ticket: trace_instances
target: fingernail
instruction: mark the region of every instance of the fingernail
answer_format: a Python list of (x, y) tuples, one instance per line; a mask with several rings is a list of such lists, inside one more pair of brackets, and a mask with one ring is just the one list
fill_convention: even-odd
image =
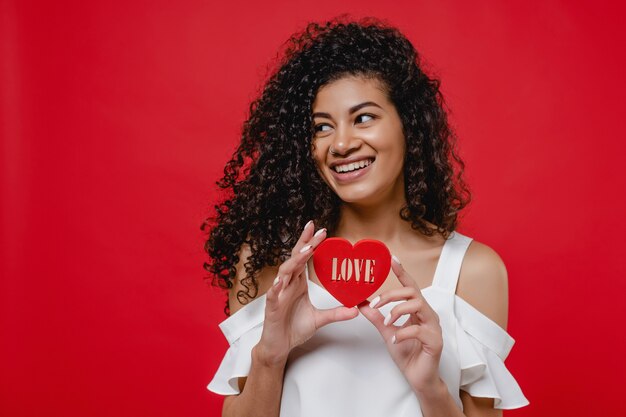
[(384, 324), (384, 325), (388, 325), (390, 323), (391, 319), (391, 313), (390, 313), (385, 317)]
[(313, 235), (316, 237), (320, 235), (326, 231), (326, 228), (323, 228), (319, 230)]
[(392, 255), (392, 259), (398, 264), (401, 265), (401, 263), (399, 259), (394, 255)]
[(397, 336), (393, 335), (391, 341), (392, 344), (396, 344), (396, 337)]
[(372, 300), (369, 305), (371, 309), (372, 308), (375, 308), (376, 306), (380, 301), (380, 296), (378, 296)]
[(280, 280), (279, 276), (277, 276), (273, 282), (273, 285), (277, 285)]
[(309, 220), (306, 224), (304, 228), (304, 229), (308, 228), (309, 225), (313, 223), (313, 220)]
[(312, 245), (307, 245), (301, 249), (300, 252), (300, 253), (304, 253), (311, 249), (312, 247)]

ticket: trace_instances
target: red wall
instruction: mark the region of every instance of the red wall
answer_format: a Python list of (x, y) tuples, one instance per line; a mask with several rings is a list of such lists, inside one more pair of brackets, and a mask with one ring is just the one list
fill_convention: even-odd
[(223, 295), (204, 286), (201, 223), (215, 197), (214, 184), (237, 139), (247, 107), (280, 43), (308, 20), (331, 17), (342, 12), (383, 17), (402, 28), (442, 78), (459, 137), (475, 199), (459, 230), (497, 249), (509, 267), (511, 300), (509, 332), (519, 341), (507, 362), (532, 404), (507, 416), (557, 416), (624, 415), (625, 338), (621, 324), (625, 316), (624, 217), (624, 136), (620, 128), (624, 112), (624, 35), (619, 29), (624, 11), (609, 3), (558, 1), (529, 2), (373, 1), (256, 2), (158, 1), (55, 1), (3, 0), (0, 4), (0, 156), (1, 244), (0, 273), (0, 416), (219, 416), (221, 398), (205, 390), (227, 346), (216, 325), (222, 320)]

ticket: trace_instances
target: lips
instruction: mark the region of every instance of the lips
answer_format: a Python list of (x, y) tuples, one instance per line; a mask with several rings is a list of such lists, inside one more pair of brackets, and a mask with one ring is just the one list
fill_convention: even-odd
[(369, 166), (373, 162), (373, 158), (369, 158), (362, 160), (348, 163), (344, 163), (340, 165), (336, 165), (332, 168), (339, 173), (345, 172), (349, 172)]
[(344, 183), (357, 179), (369, 172), (376, 158), (353, 158), (350, 160), (337, 161), (331, 164), (331, 173), (337, 182)]

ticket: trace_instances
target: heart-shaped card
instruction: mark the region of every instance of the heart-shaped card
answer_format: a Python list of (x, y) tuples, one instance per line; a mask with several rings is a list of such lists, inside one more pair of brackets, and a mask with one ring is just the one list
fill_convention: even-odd
[(387, 278), (391, 264), (391, 256), (387, 247), (381, 241), (370, 239), (359, 240), (354, 246), (347, 240), (342, 238), (327, 238), (316, 249), (313, 256), (314, 269), (321, 284), (340, 302), (347, 307), (352, 307), (364, 301), (378, 289)]

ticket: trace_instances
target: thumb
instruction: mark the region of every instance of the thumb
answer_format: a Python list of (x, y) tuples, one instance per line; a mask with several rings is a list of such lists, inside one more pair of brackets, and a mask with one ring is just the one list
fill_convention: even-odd
[(350, 308), (342, 306), (323, 310), (316, 310), (316, 326), (318, 329), (328, 324), (335, 322), (349, 320), (354, 318), (358, 316), (359, 310), (355, 307)]
[(396, 329), (392, 326), (386, 326), (384, 323), (384, 317), (378, 309), (370, 307), (367, 301), (365, 301), (358, 306), (361, 313), (374, 325), (381, 335), (385, 341), (391, 340), (391, 339), (394, 334)]

